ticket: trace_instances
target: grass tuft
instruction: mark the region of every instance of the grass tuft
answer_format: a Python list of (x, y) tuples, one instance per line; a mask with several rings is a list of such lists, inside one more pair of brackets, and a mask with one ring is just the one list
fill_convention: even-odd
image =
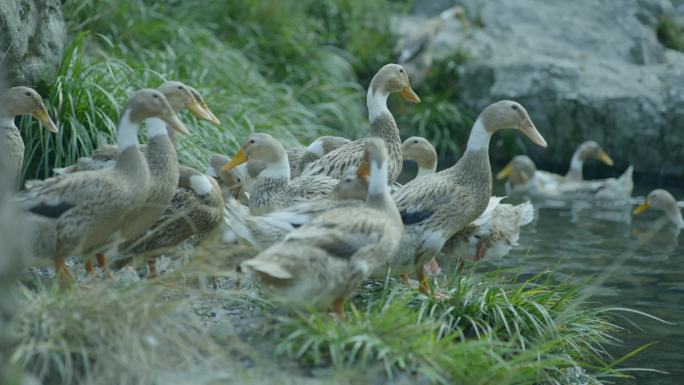
[(668, 48), (684, 52), (684, 26), (680, 25), (674, 17), (666, 16), (660, 16), (656, 30), (658, 39), (662, 44)]

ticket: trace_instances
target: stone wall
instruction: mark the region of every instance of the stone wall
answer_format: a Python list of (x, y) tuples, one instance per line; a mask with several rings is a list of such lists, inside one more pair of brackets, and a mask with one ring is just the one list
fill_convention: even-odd
[(60, 6), (60, 0), (0, 0), (0, 62), (4, 65), (8, 83), (12, 85), (22, 85), (37, 86), (44, 82), (50, 82), (55, 75), (63, 54), (66, 42), (66, 29)]
[(445, 28), (436, 40), (435, 58), (448, 55), (456, 48), (463, 48), (472, 55), (472, 60), (460, 70), (460, 90), (464, 104), (478, 111), (494, 100), (513, 99), (524, 104), (550, 144), (546, 152), (527, 142), (532, 157), (544, 167), (556, 169), (565, 169), (576, 144), (592, 138), (602, 144), (616, 161), (615, 175), (632, 163), (637, 173), (654, 175), (663, 178), (684, 176), (684, 53), (666, 49), (657, 39), (655, 30), (660, 14), (674, 15), (684, 10), (680, 4), (677, 8), (668, 0), (584, 0), (562, 1), (532, 0), (467, 0), (459, 2), (467, 9), (469, 18), (478, 26), (463, 34), (460, 28)]

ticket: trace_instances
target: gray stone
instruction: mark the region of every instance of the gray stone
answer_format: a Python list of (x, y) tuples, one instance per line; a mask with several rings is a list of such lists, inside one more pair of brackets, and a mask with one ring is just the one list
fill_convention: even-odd
[(457, 28), (445, 27), (436, 39), (435, 59), (449, 55), (457, 48), (464, 49), (472, 55), (472, 60), (459, 70), (462, 101), (477, 112), (496, 99), (515, 99), (524, 105), (549, 143), (548, 150), (542, 150), (526, 141), (532, 157), (545, 168), (565, 169), (577, 144), (590, 139), (598, 141), (616, 161), (616, 175), (632, 163), (637, 173), (667, 177), (684, 175), (684, 53), (666, 49), (657, 39), (655, 29), (659, 15), (675, 13), (675, 8), (669, 0), (585, 0), (563, 1), (529, 0), (462, 1), (471, 20), (480, 20), (482, 26), (464, 34)]
[(34, 86), (53, 80), (63, 54), (66, 42), (66, 28), (60, 8), (60, 0), (1, 0), (0, 5), (0, 60), (4, 65), (9, 85), (25, 85)]

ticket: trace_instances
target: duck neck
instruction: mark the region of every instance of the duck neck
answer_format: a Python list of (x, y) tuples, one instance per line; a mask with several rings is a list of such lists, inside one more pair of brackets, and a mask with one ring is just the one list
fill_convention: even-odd
[(117, 133), (117, 141), (118, 153), (121, 154), (132, 147), (136, 147), (136, 149), (139, 144), (138, 139), (138, 132), (139, 124), (131, 122), (130, 118), (131, 112), (130, 108), (124, 112), (124, 113), (120, 121)]
[(566, 178), (575, 181), (579, 181), (583, 179), (583, 160), (578, 150), (573, 155), (571, 161), (569, 170), (566, 175)]
[(675, 203), (674, 207), (673, 207), (669, 210), (666, 211), (666, 214), (672, 223), (681, 228), (684, 228), (684, 219), (680, 210), (676, 203)]
[(372, 126), (376, 120), (386, 116), (392, 117), (391, 113), (387, 107), (387, 98), (390, 95), (380, 90), (375, 90), (374, 84), (371, 84), (368, 90), (367, 95), (367, 105), (369, 116), (369, 122)]
[(491, 194), (492, 186), (492, 177), (488, 151), (489, 142), (491, 135), (485, 128), (479, 117), (474, 125), (469, 138), (466, 151), (456, 164), (448, 170), (454, 179), (454, 183), (471, 188), (484, 198), (482, 202), (485, 208)]
[(469, 137), (467, 144), (467, 148), (466, 153), (471, 152), (477, 152), (479, 151), (488, 152), (491, 137), (491, 133), (486, 129), (481, 118), (478, 117), (474, 124)]
[(270, 162), (265, 164), (265, 168), (258, 174), (257, 178), (258, 180), (273, 179), (282, 179), (289, 183), (290, 177), (290, 169), (287, 155), (280, 157), (276, 162)]
[(418, 172), (416, 177), (421, 177), (421, 176), (434, 174), (436, 171), (437, 164), (436, 160), (432, 160), (428, 161), (418, 161)]
[(390, 194), (390, 190), (388, 186), (388, 162), (386, 161), (378, 162), (373, 159), (370, 163), (370, 176), (369, 180), (367, 202), (369, 206), (378, 209), (390, 209), (394, 207), (396, 211), (396, 206)]
[(0, 110), (0, 127), (10, 129), (16, 128), (15, 121), (14, 123), (15, 116), (12, 115)]

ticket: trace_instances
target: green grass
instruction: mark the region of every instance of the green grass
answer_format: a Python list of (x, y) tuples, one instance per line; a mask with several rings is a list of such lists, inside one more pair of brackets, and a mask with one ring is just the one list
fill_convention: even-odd
[[(522, 282), (502, 272), (467, 275), (441, 285), (450, 298), (439, 302), (393, 281), (370, 283), (359, 290), (347, 308), (347, 319), (341, 322), (328, 313), (311, 310), (293, 310), (289, 313), (273, 308), (254, 291), (210, 290), (196, 284), (210, 270), (213, 274), (230, 272), (230, 263), (216, 260), (215, 254), (195, 254), (187, 268), (164, 275), (156, 282), (111, 283), (95, 281), (63, 294), (51, 287), (21, 288), (20, 299), (11, 328), (11, 359), (47, 384), (96, 383), (153, 383), (183, 376), (191, 383), (205, 383), (247, 374), (263, 376), (260, 382), (248, 376), (244, 383), (268, 383), (273, 380), (274, 364), (282, 383), (296, 383), (299, 374), (331, 367), (315, 377), (332, 379), (344, 373), (353, 373), (356, 381), (379, 382), (405, 375), (419, 383), (447, 384), (569, 384), (569, 378), (580, 377), (592, 385), (628, 376), (622, 366), (633, 354), (615, 360), (606, 351), (606, 346), (619, 343), (618, 336), (623, 330), (612, 322), (618, 310), (590, 308), (577, 288), (568, 284), (553, 284), (548, 273)], [(219, 307), (237, 315), (209, 321), (206, 315)]]
[(587, 308), (575, 288), (566, 284), (553, 284), (547, 275), (535, 277), (522, 283), (497, 273), (490, 275), (472, 275), (459, 278), (445, 287), (450, 299), (438, 301), (391, 282), (361, 291), (349, 308), (350, 317), (341, 323), (328, 315), (309, 311), (296, 312), (292, 315), (278, 318), (277, 334), (280, 339), (276, 353), (295, 359), (308, 366), (363, 367), (381, 364), (388, 378), (404, 372), (428, 379), (430, 383), (495, 384), (557, 384), (569, 373), (580, 373), (594, 383), (598, 383), (598, 378), (621, 377), (627, 376), (613, 367), (605, 346), (619, 342), (614, 336), (622, 330), (612, 322), (613, 316), (607, 310)]
[(658, 21), (657, 29), (656, 30), (659, 41), (668, 48), (684, 52), (684, 26), (680, 25), (677, 20), (669, 16), (661, 16)]

